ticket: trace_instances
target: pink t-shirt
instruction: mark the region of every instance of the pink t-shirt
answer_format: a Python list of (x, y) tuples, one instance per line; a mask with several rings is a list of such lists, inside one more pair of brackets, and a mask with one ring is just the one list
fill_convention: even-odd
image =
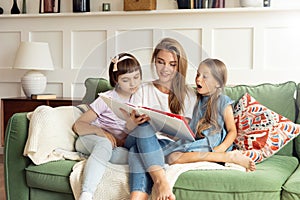
[[(124, 133), (125, 125), (126, 122), (123, 120), (118, 118), (110, 109), (103, 100), (99, 97), (90, 104), (90, 106), (98, 116), (97, 118), (92, 124), (97, 126), (105, 130), (113, 135), (117, 138), (119, 139), (123, 139), (126, 135), (126, 133)], [(119, 96), (115, 90), (109, 90), (111, 91), (104, 92), (104, 94), (114, 99), (117, 99), (122, 102), (127, 103), (131, 103), (131, 99), (128, 101), (121, 98)]]

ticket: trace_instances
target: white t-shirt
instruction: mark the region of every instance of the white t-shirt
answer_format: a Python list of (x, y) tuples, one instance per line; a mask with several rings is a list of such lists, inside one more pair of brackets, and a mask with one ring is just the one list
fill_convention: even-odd
[[(142, 84), (138, 91), (132, 96), (132, 101), (134, 105), (136, 105), (148, 107), (155, 109), (161, 110), (167, 112), (171, 112), (168, 105), (168, 94), (163, 93), (154, 86), (153, 82), (147, 82)], [(187, 95), (184, 102), (184, 112), (179, 114), (187, 118), (192, 118), (192, 117), (194, 106), (196, 102), (196, 95), (194, 91), (190, 90)]]

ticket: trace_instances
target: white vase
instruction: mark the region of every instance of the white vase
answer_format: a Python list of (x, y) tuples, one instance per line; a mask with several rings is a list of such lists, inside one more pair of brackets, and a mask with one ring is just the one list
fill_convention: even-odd
[(29, 71), (23, 76), (21, 80), (23, 91), (24, 92), (26, 96), (30, 98), (32, 94), (42, 94), (45, 90), (47, 84), (47, 80), (45, 76), (41, 72), (34, 70), (30, 70), (32, 71)]
[(240, 6), (243, 7), (263, 7), (263, 0), (240, 0)]

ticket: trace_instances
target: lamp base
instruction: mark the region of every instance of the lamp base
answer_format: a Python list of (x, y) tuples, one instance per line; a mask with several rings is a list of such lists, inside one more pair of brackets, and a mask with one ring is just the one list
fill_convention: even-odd
[(33, 70), (32, 70), (28, 72), (22, 77), (21, 82), (23, 91), (27, 97), (31, 97), (32, 94), (40, 94), (44, 92), (46, 87), (47, 81), (46, 76), (44, 76), (41, 72)]

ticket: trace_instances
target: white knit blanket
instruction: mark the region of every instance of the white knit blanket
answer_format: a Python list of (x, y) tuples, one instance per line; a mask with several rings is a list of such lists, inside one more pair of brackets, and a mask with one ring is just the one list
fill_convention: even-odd
[[(129, 186), (128, 165), (116, 165), (110, 163), (107, 167), (103, 177), (101, 181), (98, 186), (93, 198), (93, 200), (125, 200), (129, 199), (130, 194), (129, 190)], [(226, 163), (225, 166), (216, 163), (210, 162), (198, 162), (194, 163), (184, 164), (166, 165), (166, 175), (172, 189), (176, 181), (180, 174), (187, 171), (192, 170), (234, 170), (247, 171), (241, 166), (230, 163)], [(80, 195), (82, 182), (82, 174), (86, 161), (81, 161), (74, 165), (73, 170), (70, 176), (70, 182), (73, 193), (76, 200), (78, 200)], [(152, 197), (156, 197), (153, 191), (152, 193)], [(151, 197), (148, 199), (152, 199)]]
[(30, 120), (28, 136), (24, 150), (23, 154), (28, 157), (32, 160), (34, 164), (38, 165), (52, 161), (67, 159), (78, 160), (82, 159), (78, 155), (74, 154), (64, 155), (64, 152), (75, 152), (74, 145), (77, 135), (73, 132), (72, 127), (75, 121), (80, 117), (82, 113), (80, 109), (74, 106), (62, 106), (54, 108), (47, 106), (43, 105), (38, 107), (32, 112), (28, 113), (27, 117)]

